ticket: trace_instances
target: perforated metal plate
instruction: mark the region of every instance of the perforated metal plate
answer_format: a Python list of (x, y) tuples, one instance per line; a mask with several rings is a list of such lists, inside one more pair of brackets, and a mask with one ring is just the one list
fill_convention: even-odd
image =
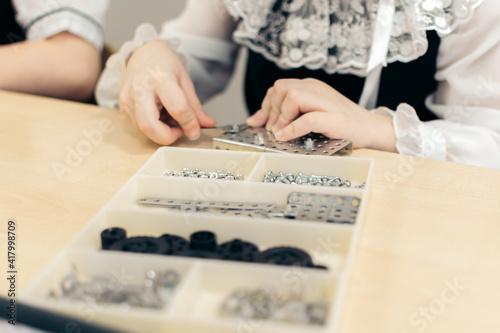
[(257, 203), (224, 202), (206, 201), (174, 200), (155, 198), (142, 198), (137, 201), (140, 205), (162, 207), (188, 212), (208, 212), (227, 215), (270, 218), (282, 218), (309, 221), (340, 223), (355, 223), (360, 203), (360, 199), (353, 196), (330, 195), (298, 192), (293, 192), (288, 197), (286, 208), (277, 207), (273, 204)]
[(222, 128), (225, 132), (219, 136), (214, 138), (213, 145), (214, 149), (229, 150), (239, 150), (265, 152), (290, 153), (293, 154), (330, 156), (333, 155), (349, 155), (352, 151), (352, 142), (342, 139), (330, 139), (321, 134), (311, 133), (305, 136), (286, 142), (277, 141), (272, 133), (263, 128), (249, 127), (245, 125), (229, 125)]

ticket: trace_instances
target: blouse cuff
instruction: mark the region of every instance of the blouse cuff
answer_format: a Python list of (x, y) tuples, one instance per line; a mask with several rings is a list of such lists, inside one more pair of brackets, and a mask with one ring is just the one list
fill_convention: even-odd
[(76, 10), (68, 10), (51, 13), (50, 15), (44, 15), (37, 18), (28, 24), (26, 28), (27, 32), (27, 39), (32, 40), (43, 40), (62, 32), (67, 31), (85, 40), (95, 46), (98, 50), (102, 50), (103, 44), (103, 28), (96, 20), (84, 13)]
[(119, 51), (111, 56), (108, 60), (105, 68), (96, 87), (95, 96), (99, 105), (105, 107), (119, 109), (119, 97), (121, 85), (126, 71), (127, 62), (133, 52), (145, 44), (153, 41), (160, 40), (153, 25), (147, 23), (139, 26), (136, 31), (134, 39), (123, 44)]
[(414, 109), (409, 105), (404, 103), (399, 105), (395, 112), (383, 107), (374, 110), (375, 113), (393, 116), (393, 122), (396, 138), (397, 138), (396, 147), (399, 153), (405, 155), (410, 155), (425, 158), (440, 160), (445, 160), (447, 152), (446, 149), (446, 142), (444, 134), (439, 130), (424, 122), (420, 121)]
[(231, 66), (235, 60), (235, 54), (239, 47), (234, 42), (205, 36), (199, 36), (194, 34), (179, 32), (175, 27), (175, 21), (170, 21), (163, 25), (160, 37), (163, 40), (168, 40), (175, 45), (179, 53), (188, 55), (192, 57), (209, 61), (213, 61), (225, 65)]

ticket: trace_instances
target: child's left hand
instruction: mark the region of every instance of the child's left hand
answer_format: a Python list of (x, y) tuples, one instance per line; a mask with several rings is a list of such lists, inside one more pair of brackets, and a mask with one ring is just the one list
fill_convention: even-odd
[(269, 89), (260, 110), (247, 120), (247, 124), (251, 126), (261, 126), (266, 125), (267, 129), (272, 131), (277, 139), (281, 141), (287, 141), (307, 134), (311, 132), (321, 133), (330, 138), (340, 138), (352, 141), (355, 148), (371, 148), (389, 151), (395, 151), (396, 140), (391, 118), (373, 113), (353, 102), (325, 83), (315, 79), (282, 79), (275, 82), (274, 86)]

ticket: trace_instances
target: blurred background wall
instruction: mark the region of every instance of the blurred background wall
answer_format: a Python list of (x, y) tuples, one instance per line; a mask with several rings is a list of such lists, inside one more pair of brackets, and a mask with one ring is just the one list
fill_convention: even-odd
[[(177, 16), (181, 12), (184, 7), (186, 0), (111, 0), (106, 20), (105, 39), (108, 44), (117, 49), (126, 41), (132, 39), (137, 26), (145, 22), (151, 23), (159, 30), (162, 22)], [(213, 98), (204, 105), (205, 110), (213, 117), (217, 120), (217, 125), (223, 125), (244, 122), (247, 116), (243, 92), (243, 82), (246, 52), (240, 52), (238, 64), (234, 74), (225, 91), (221, 94)]]

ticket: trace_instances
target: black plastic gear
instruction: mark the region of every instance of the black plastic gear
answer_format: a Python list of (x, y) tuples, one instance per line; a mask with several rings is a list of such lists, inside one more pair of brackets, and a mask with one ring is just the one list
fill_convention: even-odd
[(169, 252), (164, 254), (173, 255), (177, 255), (182, 252), (186, 251), (189, 247), (189, 242), (184, 238), (179, 236), (168, 234), (164, 234), (158, 238), (162, 239), (170, 245), (170, 247)]
[(177, 252), (175, 255), (183, 256), (188, 257), (207, 258), (214, 259), (220, 259), (220, 255), (215, 252), (217, 248), (217, 243), (216, 236), (213, 232), (207, 231), (198, 231), (190, 235), (190, 240), (189, 247), (182, 251)]
[(257, 246), (252, 243), (243, 241), (239, 239), (234, 239), (222, 244), (217, 248), (216, 253), (220, 255), (221, 259), (226, 260), (240, 261), (249, 262), (256, 262), (260, 252)]
[(113, 227), (103, 230), (101, 233), (101, 247), (103, 250), (107, 250), (111, 248), (113, 244), (126, 238), (126, 233), (125, 229), (117, 227)]
[(194, 250), (203, 251), (215, 251), (217, 247), (217, 243), (216, 236), (213, 232), (207, 231), (199, 231), (194, 233), (190, 237), (190, 248)]
[(258, 262), (279, 265), (290, 266), (315, 267), (310, 256), (308, 253), (300, 249), (292, 247), (275, 247), (262, 252), (258, 258)]
[(111, 250), (115, 250), (129, 252), (145, 253), (164, 254), (169, 252), (170, 246), (165, 240), (152, 237), (132, 237), (117, 242), (112, 245)]

